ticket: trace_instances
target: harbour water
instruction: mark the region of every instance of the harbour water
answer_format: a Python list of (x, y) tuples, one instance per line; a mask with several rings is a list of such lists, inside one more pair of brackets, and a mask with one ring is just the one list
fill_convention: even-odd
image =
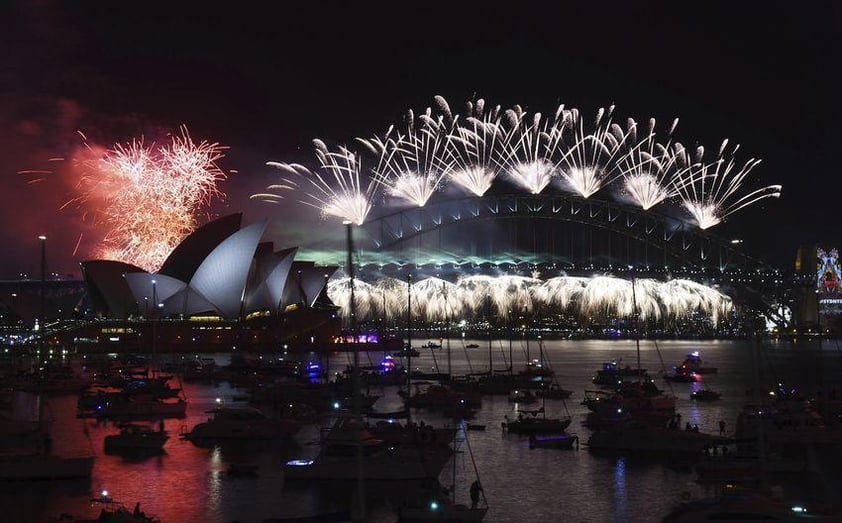
[[(246, 522), (305, 516), (349, 508), (354, 488), (342, 484), (300, 485), (285, 484), (281, 466), (288, 460), (316, 455), (320, 423), (304, 427), (292, 445), (202, 447), (176, 437), (206, 419), (219, 398), (227, 402), (244, 393), (224, 383), (218, 385), (184, 384), (188, 403), (187, 418), (165, 420), (171, 436), (161, 456), (129, 458), (103, 453), (104, 437), (117, 431), (114, 424), (76, 417), (76, 396), (52, 397), (45, 412), (53, 435), (53, 451), (60, 454), (96, 454), (92, 480), (6, 483), (0, 492), (3, 521), (40, 522), (64, 513), (95, 518), (99, 509), (89, 502), (104, 490), (131, 509), (136, 503), (165, 522)], [(545, 340), (540, 346), (534, 338), (529, 344), (529, 359), (543, 357), (554, 369), (560, 386), (575, 391), (569, 400), (545, 400), (547, 417), (570, 414), (574, 420), (568, 431), (578, 434), (582, 444), (577, 450), (529, 449), (528, 437), (505, 433), (500, 426), (506, 416), (517, 416), (507, 396), (486, 396), (472, 424), (485, 424), (485, 430), (464, 432), (470, 446), (462, 445), (454, 466), (446, 466), (440, 480), (448, 486), (455, 468), (457, 502), (469, 503), (468, 490), (476, 465), (488, 504), (487, 522), (545, 521), (645, 522), (661, 520), (679, 500), (712, 494), (712, 487), (699, 484), (690, 463), (648, 456), (594, 455), (585, 447), (590, 431), (582, 425), (588, 409), (581, 405), (584, 391), (597, 388), (590, 381), (603, 362), (616, 359), (635, 368), (637, 359), (634, 340), (569, 341)], [(719, 373), (706, 375), (701, 383), (671, 383), (683, 421), (698, 425), (702, 432), (719, 433), (719, 420), (725, 420), (727, 433), (732, 435), (739, 410), (777, 382), (800, 387), (808, 394), (842, 388), (842, 350), (836, 342), (808, 343), (729, 341), (658, 341), (641, 341), (640, 362), (668, 393), (671, 385), (657, 375), (680, 363), (688, 353), (699, 349), (706, 365), (717, 367)], [(434, 354), (440, 372), (447, 372), (447, 345), (453, 374), (488, 370), (489, 352), (495, 369), (508, 366), (509, 340), (444, 340), (442, 349), (420, 349), (421, 356), (413, 359), (413, 369), (434, 370)], [(393, 506), (403, 486), (366, 484), (370, 521), (396, 521)], [(803, 483), (816, 495), (823, 489), (839, 489), (839, 451), (823, 456), (815, 477)], [(383, 395), (374, 408), (385, 413), (402, 406), (396, 387), (370, 387), (371, 394)], [(722, 400), (695, 404), (689, 393), (704, 386), (722, 394)], [(436, 425), (454, 423), (432, 412), (414, 408), (412, 418)], [(527, 361), (526, 342), (517, 339), (510, 348), (516, 370)], [(256, 477), (233, 477), (225, 472), (231, 464), (256, 466)], [(329, 363), (330, 370), (340, 370), (350, 363), (350, 355), (334, 354)], [(213, 355), (220, 364), (228, 363), (229, 355)], [(476, 342), (480, 347), (466, 349), (464, 343)], [(370, 363), (363, 354), (361, 364)]]

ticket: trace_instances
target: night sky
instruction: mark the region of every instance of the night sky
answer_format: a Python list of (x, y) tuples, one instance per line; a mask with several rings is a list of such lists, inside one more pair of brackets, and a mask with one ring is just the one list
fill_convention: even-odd
[[(267, 160), (313, 162), (311, 138), (319, 137), (334, 145), (384, 131), (410, 108), (420, 111), (433, 103), (433, 95), (443, 95), (455, 109), (475, 96), (505, 107), (520, 103), (527, 111), (552, 113), (560, 102), (589, 114), (613, 102), (617, 120), (655, 118), (664, 126), (679, 116), (677, 139), (687, 145), (699, 143), (716, 150), (724, 137), (742, 145), (739, 159), (762, 158), (763, 163), (751, 173), (750, 187), (782, 183), (783, 193), (736, 214), (712, 233), (745, 239), (744, 249), (782, 268), (791, 268), (798, 245), (814, 243), (840, 247), (839, 124), (840, 7), (831, 1), (677, 2), (272, 2), (272, 8), (248, 2), (230, 2), (214, 7), (198, 2), (60, 2), (39, 0), (0, 3), (0, 202), (1, 280), (39, 271), (39, 233), (48, 235), (49, 270), (79, 277), (78, 262), (90, 258), (103, 233), (75, 207), (59, 208), (74, 195), (79, 173), (73, 161), (83, 146), (79, 130), (93, 143), (108, 147), (141, 136), (152, 141), (185, 124), (195, 139), (207, 139), (230, 147), (220, 167), (238, 172), (221, 185), (228, 198), (210, 211), (212, 216), (244, 211), (246, 224), (268, 216), (277, 220), (272, 232), (279, 246), (319, 247), (320, 235), (312, 233), (312, 223), (328, 230), (315, 211), (290, 198), (279, 208), (247, 198), (277, 180), (277, 173), (264, 165)], [(19, 170), (51, 170), (39, 183)]]

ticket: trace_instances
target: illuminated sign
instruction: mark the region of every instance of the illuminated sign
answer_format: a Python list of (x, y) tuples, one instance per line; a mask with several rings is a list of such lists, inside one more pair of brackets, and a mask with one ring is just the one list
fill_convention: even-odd
[(828, 251), (818, 247), (817, 251), (816, 288), (818, 296), (820, 312), (824, 314), (837, 314), (842, 313), (842, 289), (840, 289), (840, 270), (838, 250), (834, 248)]

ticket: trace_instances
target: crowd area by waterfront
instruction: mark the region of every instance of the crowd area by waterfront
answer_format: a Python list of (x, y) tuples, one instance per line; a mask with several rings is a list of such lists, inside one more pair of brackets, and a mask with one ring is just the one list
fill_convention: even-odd
[[(688, 424), (704, 435), (724, 437), (696, 453), (625, 449), (598, 452), (593, 435), (610, 429), (593, 423), (593, 406), (583, 404), (597, 390), (610, 394), (612, 387), (600, 387), (593, 379), (613, 360), (619, 369), (638, 367), (634, 340), (486, 340), (482, 339), (415, 340), (418, 353), (410, 362), (417, 375), (409, 389), (410, 397), (434, 387), (433, 374), (480, 375), (492, 370), (516, 374), (532, 362), (546, 370), (546, 379), (571, 396), (538, 398), (508, 394), (482, 394), (476, 406), (455, 412), (428, 404), (410, 409), (411, 424), (456, 429), (455, 439), (445, 443), (458, 450), (441, 465), (438, 483), (448, 490), (448, 500), (470, 507), (470, 485), (478, 479), (483, 489), (479, 505), (488, 509), (482, 521), (659, 521), (681, 502), (713, 495), (728, 481), (749, 487), (767, 486), (778, 499), (819, 513), (838, 509), (832, 493), (839, 491), (840, 422), (830, 409), (842, 387), (842, 349), (836, 341), (811, 342), (695, 341), (641, 341), (639, 362), (664, 396), (674, 396), (674, 414), (680, 415), (680, 433)], [(183, 402), (183, 411), (129, 420), (125, 410), (99, 416), (96, 404), (85, 413), (78, 391), (56, 389), (47, 394), (45, 381), (28, 392), (5, 392), (3, 408), (20, 419), (43, 420), (51, 454), (94, 457), (90, 476), (79, 479), (9, 481), (0, 497), (12, 521), (46, 521), (64, 514), (95, 519), (103, 506), (90, 502), (107, 490), (110, 498), (167, 522), (265, 521), (307, 516), (349, 518), (359, 510), (356, 481), (291, 481), (287, 462), (317, 460), (323, 451), (324, 435), (339, 414), (354, 405), (349, 389), (326, 395), (314, 384), (307, 393), (313, 401), (281, 395), (271, 387), (279, 377), (258, 379), (261, 357), (222, 380), (201, 373), (231, 365), (231, 354), (165, 355), (133, 362), (134, 371), (151, 375), (170, 369), (169, 386), (180, 391), (165, 403)], [(746, 437), (745, 414), (787, 404), (790, 414), (770, 419), (764, 439), (775, 448), (764, 457), (767, 468), (710, 475), (710, 467), (722, 464), (722, 451), (739, 452), (735, 437)], [(251, 405), (273, 422), (295, 420), (295, 429), (277, 429), (276, 437), (259, 437), (254, 424), (251, 438), (185, 438), (222, 406), (239, 408)], [(424, 481), (371, 481), (364, 482), (367, 520), (396, 522), (403, 506), (427, 502), (430, 485)], [(521, 415), (571, 420), (564, 433), (577, 439), (568, 449), (538, 448), (536, 436), (503, 429)], [(405, 384), (371, 381), (362, 386), (363, 403), (372, 409), (368, 422), (372, 428), (404, 410)], [(129, 421), (169, 435), (157, 453), (114, 451), (105, 441)], [(351, 353), (334, 353), (326, 360), (310, 353), (301, 359), (302, 367), (335, 376), (354, 362)], [(677, 367), (696, 350), (716, 372), (685, 379), (675, 379)], [(76, 378), (89, 378), (99, 364), (75, 356), (70, 363)], [(377, 374), (384, 354), (369, 353), (359, 356), (369, 375)], [(822, 426), (807, 427), (807, 418), (791, 407), (810, 405), (809, 416), (821, 416)], [(691, 399), (691, 392), (714, 390), (721, 398), (708, 402)], [(658, 426), (666, 431), (676, 416), (669, 416)], [(398, 367), (408, 361), (396, 355), (391, 361)], [(40, 391), (44, 401), (33, 400)]]

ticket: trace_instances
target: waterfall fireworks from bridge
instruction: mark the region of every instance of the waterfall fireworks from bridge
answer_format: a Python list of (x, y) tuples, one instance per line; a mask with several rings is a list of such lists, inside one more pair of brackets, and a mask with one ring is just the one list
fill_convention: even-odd
[[(640, 209), (653, 217), (664, 216), (655, 209), (674, 209), (688, 228), (709, 229), (729, 218), (732, 214), (768, 197), (780, 197), (780, 184), (750, 189), (749, 176), (760, 160), (737, 161), (739, 146), (728, 149), (726, 139), (715, 158), (706, 157), (703, 145), (689, 150), (675, 136), (678, 118), (660, 132), (651, 118), (645, 128), (629, 117), (623, 126), (615, 122), (615, 106), (598, 109), (591, 121), (577, 109), (560, 105), (547, 116), (516, 105), (508, 109), (488, 105), (481, 99), (466, 103), (463, 114), (454, 114), (446, 100), (438, 95), (434, 105), (417, 114), (411, 109), (402, 125), (392, 125), (385, 134), (357, 139), (360, 155), (342, 147), (339, 153), (327, 153), (327, 145), (316, 139), (316, 155), (322, 171), (314, 171), (298, 164), (268, 163), (309, 181), (308, 204), (317, 207), (324, 216), (336, 216), (359, 226), (378, 213), (374, 202), (383, 202), (387, 213), (402, 205), (418, 209), (428, 206), (438, 193), (467, 193), (481, 201), (497, 183), (507, 183), (530, 195), (564, 194), (596, 203), (596, 194), (609, 194), (628, 208)], [(429, 319), (446, 317), (445, 312), (474, 314), (490, 305), (501, 319), (514, 312), (550, 307), (582, 316), (626, 317), (632, 314), (632, 288), (638, 295), (638, 311), (642, 319), (667, 320), (698, 312), (716, 320), (732, 308), (730, 299), (713, 288), (686, 280), (663, 282), (638, 278), (631, 281), (601, 276), (585, 278), (562, 275), (544, 280), (519, 276), (459, 276), (456, 282), (422, 280), (412, 285), (420, 311)], [(369, 286), (359, 280), (355, 285), (359, 317), (399, 315), (406, 288), (386, 277)], [(275, 202), (284, 193), (299, 190), (300, 185), (287, 178), (252, 198)], [(331, 282), (329, 296), (341, 306), (350, 281), (338, 279)], [(359, 156), (371, 156), (369, 170), (362, 170)], [(408, 234), (420, 234), (424, 231), (416, 223)], [(400, 229), (395, 238), (406, 237)]]

